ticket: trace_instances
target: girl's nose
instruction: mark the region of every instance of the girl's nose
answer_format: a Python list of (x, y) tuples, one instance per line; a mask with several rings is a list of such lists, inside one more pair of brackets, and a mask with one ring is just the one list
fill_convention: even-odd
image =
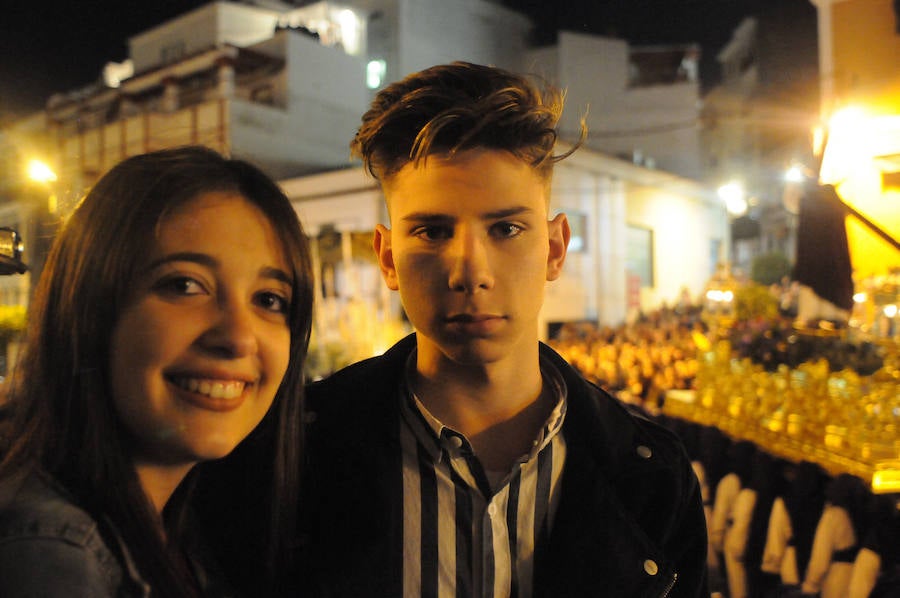
[(232, 300), (218, 306), (219, 312), (212, 325), (201, 339), (203, 346), (208, 350), (227, 358), (236, 358), (254, 354), (258, 349), (258, 342), (253, 322), (253, 315), (250, 306), (241, 305)]

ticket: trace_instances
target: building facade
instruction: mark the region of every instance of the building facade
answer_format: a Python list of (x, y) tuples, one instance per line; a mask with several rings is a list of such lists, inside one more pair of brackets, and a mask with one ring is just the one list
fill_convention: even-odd
[[(578, 234), (565, 274), (549, 291), (544, 323), (571, 320), (622, 321), (630, 312), (676, 299), (684, 285), (696, 295), (714, 270), (728, 239), (722, 209), (696, 180), (701, 174), (696, 46), (634, 48), (620, 40), (561, 31), (553, 46), (529, 48), (530, 21), (520, 13), (486, 0), (358, 0), (339, 3), (324, 1), (299, 6), (271, 1), (252, 3), (217, 0), (129, 38), (129, 60), (107, 64), (100, 82), (49, 99), (44, 110), (2, 131), (0, 160), (12, 173), (27, 156), (42, 156), (54, 169), (56, 181), (26, 188), (20, 176), (11, 176), (0, 191), (0, 224), (24, 226), (28, 262), (39, 267), (43, 245), (30, 240), (53, 237), (31, 221), (60, 219), (104, 172), (127, 155), (196, 142), (255, 163), (286, 186), (321, 253), (323, 306), (343, 318), (374, 314), (373, 319), (400, 318), (397, 301), (381, 292), (381, 283), (360, 252), (375, 223), (385, 220), (380, 194), (349, 156), (348, 144), (374, 93), (389, 82), (434, 64), (463, 59), (539, 75), (567, 89), (567, 108), (562, 125), (562, 140), (575, 142), (584, 116), (590, 131), (585, 148), (561, 165), (552, 191), (558, 208), (571, 212)], [(5, 300), (22, 303), (28, 277), (6, 282), (19, 288)]]

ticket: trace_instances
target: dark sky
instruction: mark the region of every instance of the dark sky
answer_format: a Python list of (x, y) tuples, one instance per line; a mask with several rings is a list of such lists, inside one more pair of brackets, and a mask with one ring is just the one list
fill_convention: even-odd
[(67, 1), (57, 0), (18, 0), (7, 4), (0, 15), (0, 115), (41, 108), (47, 97), (54, 92), (71, 90), (97, 80), (104, 64), (111, 60), (120, 61), (127, 57), (127, 38), (150, 27), (205, 3), (209, 0), (148, 0), (144, 1), (100, 0)]
[[(61, 1), (19, 0), (3, 9), (0, 21), (0, 119), (40, 109), (48, 96), (55, 92), (72, 90), (96, 80), (105, 62), (126, 59), (128, 37), (202, 4), (209, 0), (153, 0), (139, 1), (105, 0)], [(703, 45), (707, 65), (753, 2), (760, 3), (768, 0), (505, 0), (505, 4), (537, 17), (541, 27), (536, 33), (537, 41), (548, 41), (556, 27), (577, 31), (615, 35), (636, 44), (697, 42)]]

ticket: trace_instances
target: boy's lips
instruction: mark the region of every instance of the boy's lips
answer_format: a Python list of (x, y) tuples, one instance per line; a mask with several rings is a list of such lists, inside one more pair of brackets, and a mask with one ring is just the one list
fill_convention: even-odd
[(485, 321), (495, 319), (501, 319), (502, 316), (491, 314), (468, 314), (465, 313), (453, 315), (447, 318), (447, 322), (456, 322), (465, 323)]
[(496, 331), (506, 320), (504, 316), (493, 314), (456, 314), (445, 319), (449, 326), (459, 331), (470, 335), (479, 336), (488, 335)]

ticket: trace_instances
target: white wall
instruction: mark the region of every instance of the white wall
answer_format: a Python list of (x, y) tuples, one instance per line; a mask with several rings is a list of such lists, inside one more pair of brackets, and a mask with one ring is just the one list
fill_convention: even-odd
[[(282, 31), (274, 39), (261, 44), (269, 54), (276, 54), (274, 45), (280, 42), (286, 61), (286, 108), (274, 107), (235, 100), (232, 104), (231, 132), (233, 148), (242, 155), (274, 165), (267, 171), (277, 178), (297, 174), (296, 164), (305, 164), (307, 172), (346, 167), (351, 164), (349, 144), (368, 105), (364, 59), (348, 55), (337, 48), (323, 46), (311, 37), (296, 32)], [(279, 161), (284, 164), (283, 170), (278, 168)]]
[(710, 247), (714, 238), (727, 242), (727, 218), (724, 208), (708, 190), (688, 179), (638, 166), (583, 147), (556, 167), (553, 181), (552, 212), (583, 213), (586, 218), (586, 250), (568, 255), (562, 278), (548, 287), (543, 315), (546, 321), (561, 321), (579, 319), (595, 319), (604, 324), (619, 324), (627, 316), (626, 235), (628, 225), (639, 226), (653, 231), (653, 257), (654, 285), (641, 291), (641, 309), (651, 310), (664, 301), (672, 305), (685, 285), (695, 298), (702, 292), (715, 267)]
[(128, 39), (130, 57), (134, 64), (135, 73), (141, 73), (160, 65), (164, 48), (181, 46), (185, 57), (217, 45), (226, 43), (241, 47), (251, 45), (272, 36), (278, 16), (276, 12), (245, 5), (220, 2), (214, 2), (170, 20)]
[(716, 208), (697, 198), (674, 193), (663, 187), (655, 188), (635, 185), (629, 188), (627, 224), (653, 230), (654, 287), (642, 290), (642, 305), (655, 306), (665, 302), (672, 306), (677, 301), (682, 288), (687, 287), (693, 297), (698, 298), (715, 269), (710, 250), (713, 238), (724, 239), (721, 214), (721, 208)]
[(702, 173), (699, 134), (700, 89), (695, 81), (629, 88), (629, 45), (623, 40), (563, 31), (556, 46), (529, 51), (523, 60), (522, 70), (542, 74), (567, 90), (566, 109), (561, 120), (562, 136), (566, 139), (577, 139), (580, 129), (580, 120), (586, 112), (590, 147), (610, 154), (632, 156), (636, 149), (644, 156), (652, 158), (656, 168), (699, 179)]
[(481, 0), (400, 0), (398, 15), (398, 39), (399, 71), (394, 73), (393, 79), (398, 79), (410, 73), (434, 65), (459, 60), (516, 69), (525, 50), (525, 41), (530, 25), (526, 17), (509, 9)]

